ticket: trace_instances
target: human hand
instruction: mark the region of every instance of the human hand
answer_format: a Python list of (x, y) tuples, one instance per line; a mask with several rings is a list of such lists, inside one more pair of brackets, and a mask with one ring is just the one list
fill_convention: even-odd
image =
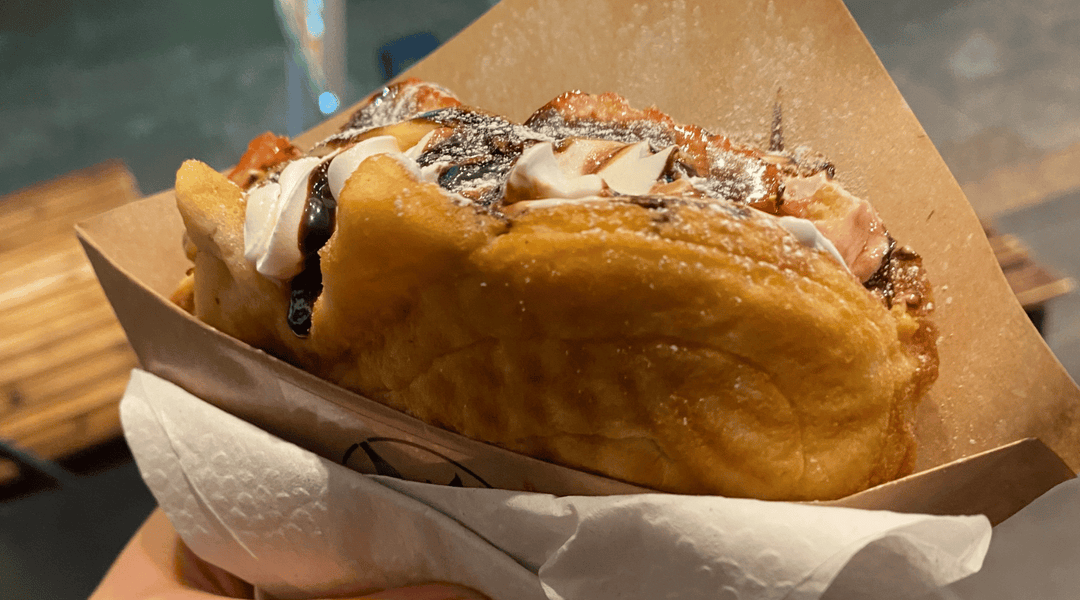
[[(253, 587), (224, 571), (199, 559), (186, 547), (162, 511), (157, 508), (139, 529), (121, 553), (89, 600), (219, 600), (226, 598), (254, 598)], [(468, 588), (452, 584), (432, 583), (392, 589), (348, 600), (488, 600), (485, 596)]]

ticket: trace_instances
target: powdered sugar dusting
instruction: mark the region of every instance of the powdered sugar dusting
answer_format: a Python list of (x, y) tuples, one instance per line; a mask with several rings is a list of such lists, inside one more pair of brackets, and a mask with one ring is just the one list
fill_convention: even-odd
[[(503, 199), (509, 172), (526, 146), (536, 142), (557, 142), (569, 139), (607, 140), (627, 144), (647, 142), (653, 153), (676, 146), (698, 157), (697, 170), (679, 161), (677, 169), (665, 168), (661, 183), (683, 178), (701, 195), (741, 203), (757, 203), (767, 200), (775, 190), (767, 179), (767, 164), (759, 154), (728, 149), (725, 142), (680, 127), (662, 115), (635, 112), (618, 97), (572, 95), (558, 99), (536, 113), (523, 126), (498, 116), (458, 106), (443, 108), (416, 115), (415, 92), (420, 86), (409, 86), (381, 94), (356, 112), (351, 122), (360, 125), (327, 139), (322, 146), (345, 144), (362, 132), (412, 118), (438, 125), (444, 133), (433, 138), (415, 158), (418, 166), (443, 188), (487, 207)], [(622, 117), (595, 117), (613, 109)], [(698, 144), (695, 151), (683, 144)]]
[(423, 110), (420, 95), (425, 94), (430, 98), (433, 94), (449, 99), (457, 98), (448, 90), (435, 84), (412, 80), (385, 87), (357, 110), (340, 132), (325, 139), (319, 146), (335, 145), (335, 143), (346, 143), (369, 130), (402, 122), (414, 118)]
[(469, 196), (488, 206), (502, 197), (506, 179), (513, 164), (528, 143), (536, 141), (551, 141), (549, 137), (524, 126), (510, 122), (500, 117), (455, 107), (438, 110), (423, 115), (422, 119), (454, 129), (447, 138), (428, 145), (416, 160), (423, 168), (437, 168), (439, 184), (448, 190)]
[(530, 128), (552, 139), (580, 138), (610, 140), (629, 144), (646, 140), (654, 152), (676, 144), (674, 132), (668, 127), (661, 123), (643, 120), (624, 122), (589, 120), (576, 120), (568, 122), (562, 115), (553, 110), (536, 113), (527, 123)]
[(699, 177), (691, 178), (691, 184), (708, 196), (721, 198), (740, 203), (755, 203), (765, 200), (770, 193), (770, 187), (765, 183), (766, 163), (759, 158), (748, 156), (709, 145), (708, 149), (709, 161), (712, 167), (708, 177)]
[(385, 88), (368, 103), (357, 111), (351, 118), (347, 126), (351, 130), (360, 130), (389, 125), (409, 119), (417, 113), (417, 96), (421, 87), (417, 85), (403, 85)]
[[(630, 10), (631, 18), (616, 29), (612, 39), (621, 40), (617, 47), (617, 58), (614, 62), (619, 72), (618, 79), (629, 84), (629, 88), (620, 88), (621, 92), (633, 97), (648, 97), (652, 102), (665, 106), (676, 106), (683, 88), (663, 84), (649, 77), (649, 69), (641, 69), (639, 65), (671, 64), (674, 57), (684, 56), (688, 49), (689, 38), (694, 30), (693, 14), (687, 7), (685, 0), (675, 0), (671, 2), (660, 3), (636, 2)], [(700, 16), (700, 6), (694, 11)]]

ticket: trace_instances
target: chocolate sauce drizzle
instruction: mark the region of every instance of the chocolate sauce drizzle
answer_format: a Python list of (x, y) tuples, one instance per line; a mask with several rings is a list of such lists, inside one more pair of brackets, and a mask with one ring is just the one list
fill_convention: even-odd
[(771, 152), (779, 153), (784, 151), (783, 127), (782, 120), (782, 105), (780, 97), (781, 91), (778, 90), (776, 99), (773, 110), (773, 119), (770, 134), (768, 150)]
[(409, 95), (416, 90), (404, 82), (400, 82), (383, 88), (366, 103), (354, 112), (342, 130), (368, 129), (389, 124), (407, 119), (414, 115), (414, 103)]
[(336, 211), (337, 203), (330, 189), (328, 178), (328, 171), (331, 160), (325, 160), (311, 171), (308, 181), (308, 190), (304, 213), (302, 217), (298, 234), (298, 241), (301, 253), (305, 256), (314, 254), (325, 245), (333, 233), (336, 223)]
[(426, 149), (416, 160), (421, 167), (437, 164), (442, 168), (437, 182), (445, 189), (470, 197), (485, 208), (502, 199), (509, 172), (527, 144), (533, 141), (546, 141), (550, 139), (498, 116), (459, 107), (450, 107), (423, 113), (417, 119), (452, 129), (452, 134)]
[[(648, 142), (654, 153), (677, 143), (673, 128), (646, 120), (611, 122), (592, 120), (568, 120), (554, 108), (541, 109), (521, 125), (492, 114), (460, 106), (447, 107), (416, 115), (409, 88), (399, 84), (387, 87), (353, 115), (342, 132), (323, 141), (316, 150), (327, 152), (349, 146), (372, 129), (411, 119), (423, 121), (449, 129), (416, 158), (420, 167), (437, 166), (439, 186), (473, 200), (479, 210), (496, 210), (505, 193), (506, 179), (525, 147), (536, 142), (560, 143), (575, 137), (631, 143)], [(303, 271), (290, 281), (291, 295), (287, 321), (292, 331), (301, 338), (309, 336), (313, 306), (323, 288), (319, 252), (335, 230), (337, 204), (329, 188), (327, 158), (309, 176), (307, 199), (297, 241), (305, 261)], [(761, 201), (770, 181), (774, 183), (777, 207), (783, 200), (783, 188), (774, 169), (748, 152), (724, 151), (721, 161), (711, 157), (708, 173), (699, 173), (678, 148), (669, 158), (659, 179), (667, 183), (687, 177), (705, 195), (729, 200), (739, 207)], [(890, 249), (878, 271), (864, 285), (882, 296), (890, 304), (894, 294), (890, 269), (898, 255), (890, 238)], [(769, 149), (774, 152), (784, 151), (780, 98), (778, 93), (773, 115)], [(832, 164), (822, 160), (812, 166), (798, 165), (798, 171), (826, 172), (831, 179), (836, 172)], [(667, 206), (665, 199), (638, 197), (631, 201), (648, 209), (661, 210)]]
[(288, 325), (295, 335), (303, 338), (310, 334), (313, 305), (323, 290), (319, 251), (330, 238), (335, 229), (337, 203), (330, 189), (328, 178), (328, 170), (331, 160), (324, 160), (309, 175), (306, 202), (298, 233), (298, 243), (301, 253), (305, 259), (303, 270), (290, 281), (290, 301), (287, 316)]
[(290, 281), (291, 292), (289, 305), (287, 313), (287, 323), (295, 335), (305, 339), (310, 333), (312, 321), (312, 310), (315, 302), (322, 291), (322, 277), (318, 253), (305, 260), (304, 269)]
[(698, 173), (696, 168), (683, 159), (681, 149), (676, 148), (669, 156), (660, 177), (661, 180), (667, 183), (683, 178), (697, 177)]
[(559, 139), (573, 137), (593, 138), (626, 143), (648, 142), (653, 153), (676, 144), (676, 139), (673, 131), (650, 121), (640, 120), (626, 122), (585, 120), (567, 120), (553, 107), (536, 112), (525, 122), (525, 126), (552, 138)]

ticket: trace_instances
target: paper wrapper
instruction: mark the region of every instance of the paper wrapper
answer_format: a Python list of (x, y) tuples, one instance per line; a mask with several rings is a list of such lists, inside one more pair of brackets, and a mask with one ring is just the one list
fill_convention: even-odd
[[(970, 206), (840, 0), (798, 2), (678, 0), (637, 4), (609, 1), (505, 0), (408, 73), (449, 86), (467, 102), (519, 119), (564, 90), (617, 91), (639, 106), (656, 105), (681, 122), (698, 123), (719, 132), (765, 137), (778, 93), (782, 101), (787, 147), (807, 146), (830, 157), (843, 183), (873, 202), (897, 239), (921, 253), (936, 295), (941, 365), (939, 380), (918, 409), (919, 456), (915, 475), (841, 500), (840, 505), (940, 514), (985, 514), (996, 524), (1071, 475), (1080, 464), (1080, 391), (1057, 362), (1012, 295)], [(166, 300), (189, 265), (181, 249), (182, 224), (169, 191), (84, 222), (78, 234), (144, 368), (248, 422), (332, 461), (363, 472), (401, 475), (406, 479), (568, 495), (600, 495), (643, 491), (632, 486), (527, 458), (441, 431), (313, 377), (198, 322)], [(348, 117), (343, 113), (297, 140), (303, 146), (332, 133)]]
[(938, 517), (775, 502), (657, 494), (596, 497), (560, 497), (544, 494), (433, 485), (357, 473), (277, 438), (148, 373), (135, 370), (120, 408), (124, 429), (143, 477), (182, 538), (196, 554), (244, 579), (272, 598), (302, 598), (346, 595), (426, 581), (447, 581), (469, 586), (497, 599), (605, 600), (623, 598), (737, 598), (810, 600), (825, 597), (916, 598), (978, 570), (990, 542), (990, 524), (985, 517)]

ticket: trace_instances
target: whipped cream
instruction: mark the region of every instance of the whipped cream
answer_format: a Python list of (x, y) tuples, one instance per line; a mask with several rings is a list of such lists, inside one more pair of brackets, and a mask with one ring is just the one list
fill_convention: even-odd
[[(599, 140), (575, 140), (557, 154), (551, 142), (540, 142), (525, 148), (508, 175), (505, 198), (507, 203), (546, 199), (573, 199), (599, 195), (608, 189), (623, 195), (646, 195), (656, 187), (675, 145), (655, 153), (651, 152), (648, 142), (625, 144)], [(603, 154), (609, 155), (601, 160)]]
[[(626, 195), (645, 195), (669, 184), (659, 180), (675, 147), (671, 146), (655, 153), (651, 152), (648, 142), (627, 144), (588, 140), (575, 140), (557, 154), (552, 143), (547, 142), (537, 143), (524, 150), (508, 176), (505, 198), (508, 203), (520, 202), (532, 208), (542, 208), (563, 204), (596, 201), (607, 189)], [(802, 245), (825, 253), (850, 272), (850, 268), (834, 244), (809, 220), (790, 216), (772, 217)], [(605, 160), (598, 160), (597, 155), (604, 153), (609, 154)]]
[(668, 147), (655, 154), (651, 152), (647, 142), (640, 142), (626, 146), (605, 163), (597, 173), (613, 190), (626, 195), (643, 195), (648, 193), (658, 181), (675, 146)]
[(774, 217), (778, 224), (794, 236), (804, 246), (826, 253), (847, 270), (851, 271), (844, 259), (833, 243), (823, 235), (814, 223), (805, 219), (789, 216)]
[(346, 181), (364, 160), (377, 154), (391, 154), (409, 164), (415, 164), (401, 153), (396, 138), (389, 136), (377, 136), (362, 141), (348, 148), (325, 157), (305, 157), (294, 160), (287, 164), (276, 181), (263, 183), (247, 192), (244, 234), (246, 259), (255, 263), (257, 271), (264, 276), (279, 280), (287, 280), (299, 274), (303, 269), (305, 257), (300, 249), (299, 231), (306, 207), (311, 174), (323, 161), (328, 161), (327, 178), (334, 201), (338, 200)]
[(508, 176), (505, 195), (507, 203), (517, 200), (533, 200), (551, 198), (560, 198), (571, 199), (595, 196), (601, 193), (605, 186), (604, 180), (597, 174), (574, 175), (563, 168), (557, 160), (551, 143), (537, 143), (524, 149)]
[(883, 222), (869, 202), (853, 195), (833, 182), (825, 171), (810, 177), (790, 177), (785, 180), (785, 201), (781, 209), (786, 214), (797, 217), (813, 217), (816, 226), (832, 243), (851, 272), (861, 281), (867, 281), (880, 267), (888, 254), (891, 242)]
[[(275, 181), (267, 181), (248, 191), (244, 230), (246, 259), (255, 263), (257, 272), (267, 277), (285, 282), (303, 271), (305, 258), (300, 249), (299, 233), (308, 199), (309, 180), (313, 171), (327, 161), (327, 180), (332, 197), (337, 201), (346, 182), (364, 160), (376, 155), (392, 155), (420, 181), (437, 181), (440, 165), (418, 166), (417, 160), (435, 132), (431, 132), (409, 149), (402, 152), (395, 137), (381, 136), (369, 138), (324, 157), (304, 157), (289, 162)], [(564, 145), (557, 153), (552, 142), (537, 142), (525, 148), (508, 174), (505, 197), (507, 203), (522, 202), (536, 207), (601, 200), (613, 192), (626, 195), (643, 195), (664, 190), (671, 182), (660, 181), (675, 145), (654, 153), (647, 142), (627, 144), (602, 140), (579, 140)], [(811, 221), (791, 216), (774, 218), (803, 245), (826, 253), (846, 269), (851, 270), (836, 247)]]
[(298, 231), (306, 203), (310, 173), (325, 159), (312, 157), (302, 157), (288, 163), (274, 182), (266, 182), (248, 192), (245, 213), (244, 237), (245, 243), (245, 258), (255, 263), (257, 271), (265, 276), (276, 279), (287, 279), (299, 273), (302, 268), (303, 258), (299, 248)]
[(379, 154), (395, 154), (401, 152), (395, 137), (389, 136), (378, 136), (363, 140), (334, 156), (331, 160), (327, 174), (330, 187), (333, 196), (337, 201), (346, 181), (363, 161), (372, 156)]

